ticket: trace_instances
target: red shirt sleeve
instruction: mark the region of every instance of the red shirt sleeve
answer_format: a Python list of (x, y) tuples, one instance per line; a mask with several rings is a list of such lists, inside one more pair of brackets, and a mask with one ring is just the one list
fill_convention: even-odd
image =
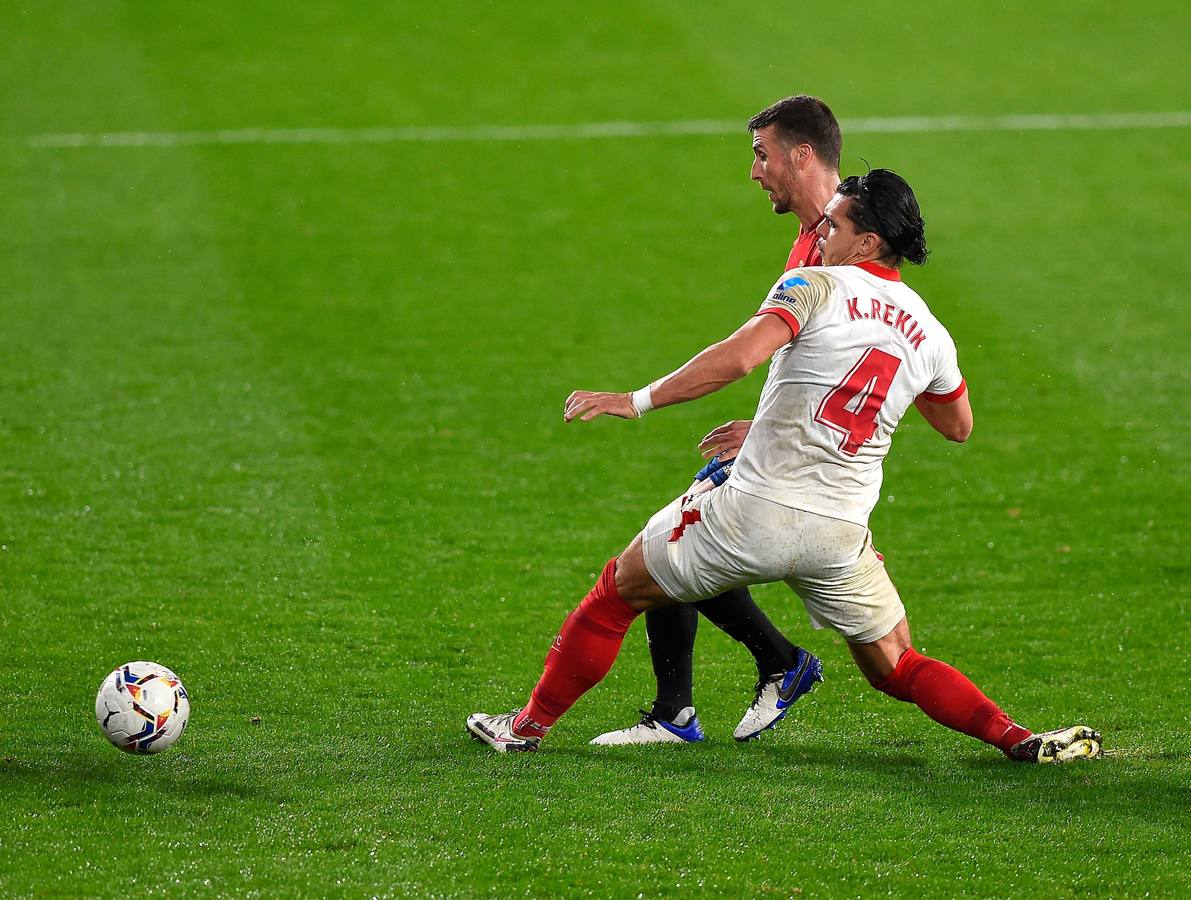
[(776, 315), (784, 321), (791, 331), (791, 341), (797, 336), (801, 329), (801, 325), (796, 317), (790, 310), (780, 307), (768, 307), (757, 312), (754, 317), (769, 314)]

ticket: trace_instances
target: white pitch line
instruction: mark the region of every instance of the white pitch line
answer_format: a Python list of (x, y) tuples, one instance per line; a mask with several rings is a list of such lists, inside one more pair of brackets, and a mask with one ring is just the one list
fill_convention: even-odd
[[(271, 128), (230, 129), (211, 131), (82, 133), (47, 134), (6, 138), (7, 142), (34, 149), (110, 147), (167, 147), (220, 145), (295, 144), (365, 144), (459, 142), (468, 141), (505, 142), (605, 138), (742, 134), (746, 130), (742, 120), (688, 120), (667, 122), (606, 122), (503, 126), (324, 128), (275, 129)], [(1062, 130), (1111, 130), (1191, 127), (1191, 111), (1170, 112), (1090, 114), (1033, 114), (990, 116), (925, 116), (843, 119), (840, 124), (845, 134), (883, 133), (974, 132)]]

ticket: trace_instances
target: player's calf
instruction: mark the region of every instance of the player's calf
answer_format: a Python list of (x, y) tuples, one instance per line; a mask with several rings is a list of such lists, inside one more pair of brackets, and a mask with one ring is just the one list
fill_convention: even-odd
[(960, 671), (942, 661), (921, 655), (911, 647), (902, 654), (890, 675), (874, 687), (897, 699), (917, 705), (926, 715), (945, 726), (993, 745), (1009, 754), (1012, 747), (1030, 737), (1029, 730), (1017, 724)]
[(528, 703), (523, 711), (493, 716), (485, 713), (474, 713), (467, 719), (467, 728), (472, 735), (500, 752), (534, 750), (551, 726), (589, 689), (604, 678), (619, 652), (625, 633), (638, 614), (619, 593), (616, 584), (616, 559), (606, 564), (595, 586), (565, 621), (547, 655), (543, 674), (533, 689)]

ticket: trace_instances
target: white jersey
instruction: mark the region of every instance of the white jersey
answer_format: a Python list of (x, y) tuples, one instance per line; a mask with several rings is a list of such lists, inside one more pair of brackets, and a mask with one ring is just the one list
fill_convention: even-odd
[(866, 526), (880, 493), (883, 460), (889, 450), (892, 434), (907, 408), (920, 394), (935, 402), (951, 402), (965, 391), (952, 338), (915, 291), (901, 282), (898, 271), (868, 262), (853, 266), (791, 269), (776, 283), (757, 314), (778, 314), (790, 327), (795, 337), (774, 354), (753, 422), (729, 481), (742, 491), (773, 502)]

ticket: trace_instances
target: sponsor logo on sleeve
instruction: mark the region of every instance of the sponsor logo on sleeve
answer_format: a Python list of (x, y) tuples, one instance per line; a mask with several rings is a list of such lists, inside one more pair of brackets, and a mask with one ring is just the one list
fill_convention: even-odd
[(794, 288), (800, 286), (809, 286), (809, 282), (801, 276), (790, 276), (781, 281), (770, 299), (781, 300), (788, 302), (794, 302), (795, 298), (788, 295), (788, 292)]

